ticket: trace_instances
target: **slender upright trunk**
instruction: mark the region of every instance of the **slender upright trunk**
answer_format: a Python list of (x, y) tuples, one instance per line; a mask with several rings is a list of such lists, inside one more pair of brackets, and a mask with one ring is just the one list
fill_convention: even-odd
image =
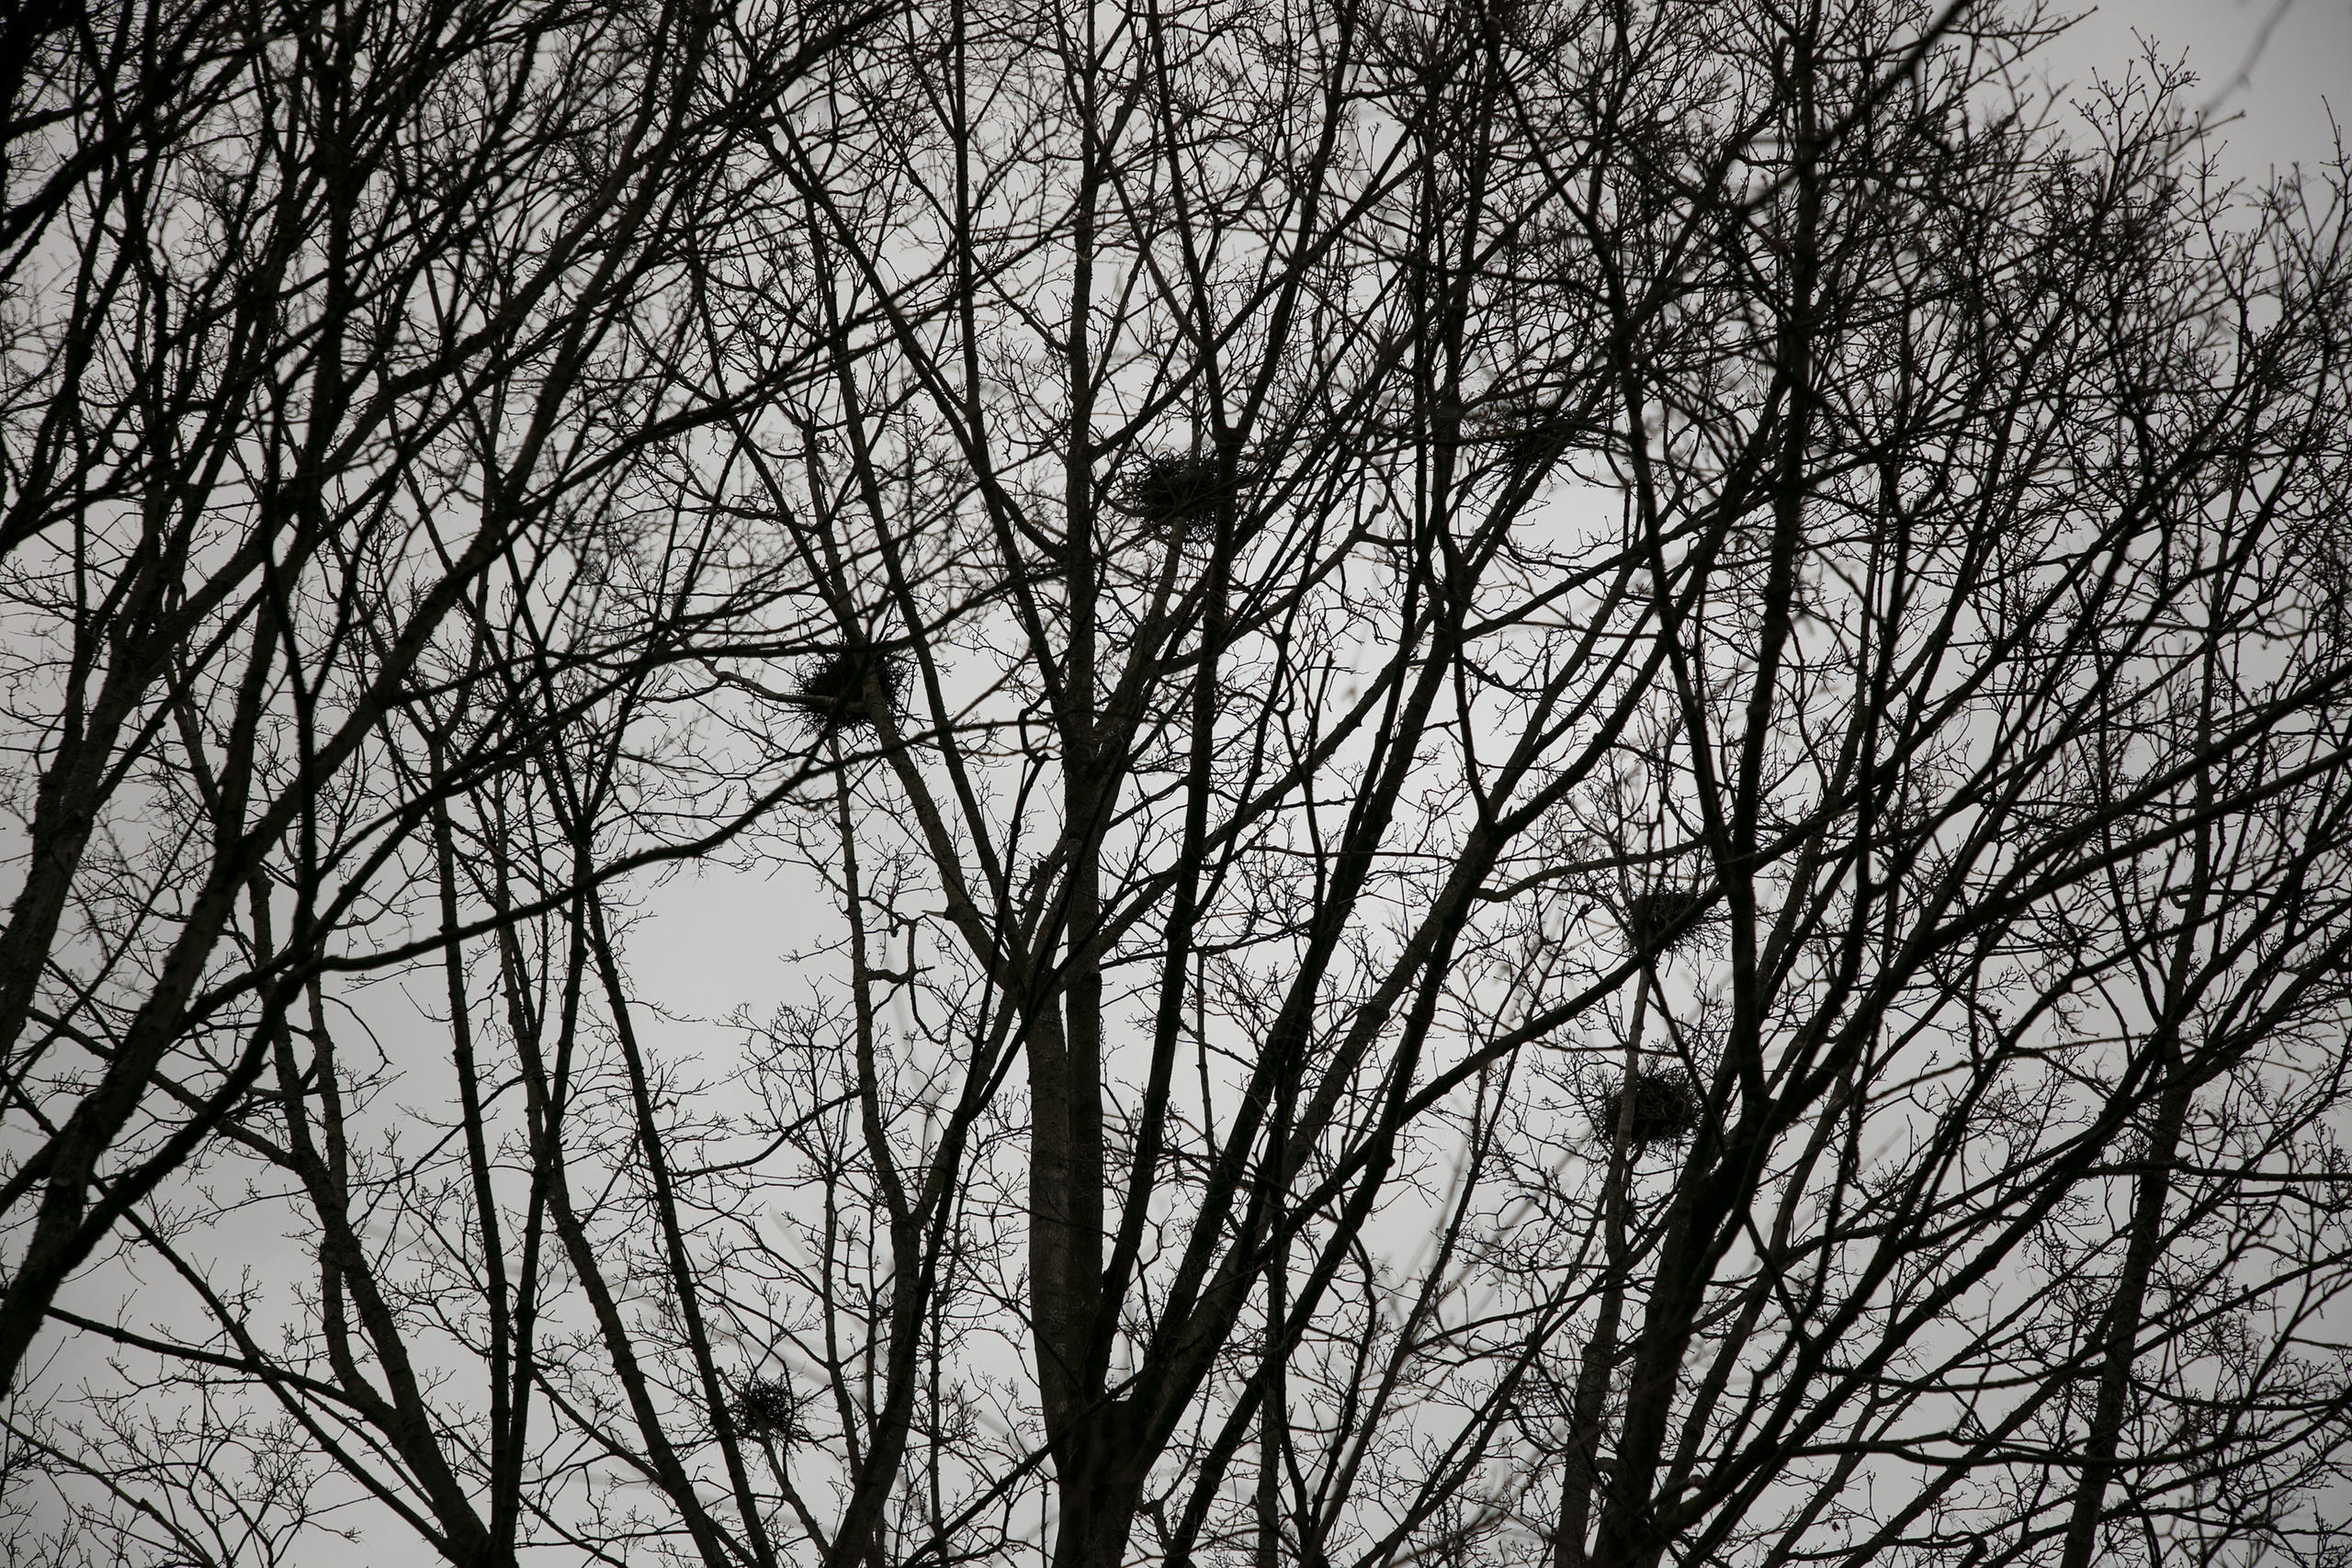
[(2115, 1472), (2123, 1413), (2143, 1315), (2146, 1289), (2160, 1246), (2171, 1170), (2189, 1098), (2189, 1086), (2177, 1061), (2167, 1063), (2168, 1079), (2161, 1091), (2141, 1171), (2124, 1267), (2107, 1313), (2100, 1379), (2060, 1568), (2090, 1568), (2106, 1488)]
[[(1282, 1456), (1286, 1437), (1287, 1402), (1283, 1371), (1287, 1303), (1287, 1238), (1277, 1234), (1267, 1280), (1267, 1312), (1263, 1401), (1261, 1411), (1260, 1461), (1256, 1503), (1257, 1517), (1256, 1568), (1281, 1568), (1281, 1491)], [(1283, 1220), (1277, 1215), (1277, 1232)]]
[(1634, 1013), (1623, 1055), (1622, 1085), (1604, 1190), (1604, 1278), (1595, 1324), (1585, 1348), (1574, 1394), (1563, 1484), (1562, 1509), (1552, 1549), (1555, 1568), (1584, 1568), (1592, 1499), (1600, 1484), (1598, 1460), (1600, 1430), (1621, 1331), (1629, 1258), (1629, 1221), (1634, 1096), (1631, 1090), (1638, 1070), (1646, 1010), (1646, 980), (1637, 983)]
[(1103, 1179), (1100, 957), (1093, 948), (1101, 921), (1101, 839), (1114, 788), (1097, 757), (1098, 564), (1095, 554), (1091, 343), (1091, 262), (1102, 150), (1096, 133), (1091, 20), (1080, 85), (1085, 140), (1072, 238), (1073, 265), (1065, 369), (1069, 407), (1065, 468), (1063, 565), (1069, 617), (1057, 721), (1061, 752), (1066, 869), (1061, 912), (1062, 958), (1057, 993), (1030, 998), (1028, 1055), (1033, 1102), (1030, 1241), (1033, 1330), (1044, 1412), (1061, 1511), (1052, 1560), (1057, 1568), (1114, 1568), (1124, 1553), (1136, 1494), (1122, 1413), (1105, 1404), (1094, 1346), (1103, 1272)]

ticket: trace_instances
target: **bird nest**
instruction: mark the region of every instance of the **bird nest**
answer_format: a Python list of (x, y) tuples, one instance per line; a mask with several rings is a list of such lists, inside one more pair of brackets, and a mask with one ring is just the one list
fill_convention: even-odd
[(1582, 433), (1582, 426), (1564, 415), (1541, 412), (1528, 416), (1524, 423), (1503, 434), (1500, 438), (1503, 458), (1513, 469), (1529, 470), (1546, 468), (1569, 448)]
[(884, 716), (895, 723), (900, 714), (907, 673), (903, 661), (877, 649), (843, 647), (822, 653), (802, 671), (788, 701), (819, 734), (828, 736), (878, 733)]
[[(1678, 1145), (1687, 1141), (1697, 1132), (1704, 1106), (1700, 1092), (1690, 1073), (1677, 1065), (1638, 1067), (1631, 1081), (1630, 1147), (1637, 1151), (1658, 1145)], [(1605, 1141), (1613, 1140), (1626, 1108), (1627, 1089), (1622, 1078), (1600, 1085), (1588, 1110), (1595, 1135)]]
[(1638, 892), (1628, 900), (1625, 915), (1626, 932), (1635, 946), (1643, 951), (1668, 951), (1683, 944), (1700, 932), (1700, 919), (1711, 900), (1708, 895), (1695, 888), (1668, 885)]
[(1545, 469), (1594, 431), (1591, 423), (1542, 400), (1521, 401), (1501, 400), (1488, 404), (1474, 420), (1469, 439), (1493, 448), (1507, 468), (1521, 473)]
[(798, 1435), (798, 1404), (788, 1383), (781, 1379), (754, 1379), (741, 1384), (729, 1406), (736, 1428), (744, 1435), (759, 1439), (791, 1441)]
[(1213, 455), (1164, 453), (1144, 457), (1125, 480), (1124, 502), (1127, 511), (1158, 526), (1191, 527), (1211, 521), (1230, 490), (1221, 478), (1218, 459)]

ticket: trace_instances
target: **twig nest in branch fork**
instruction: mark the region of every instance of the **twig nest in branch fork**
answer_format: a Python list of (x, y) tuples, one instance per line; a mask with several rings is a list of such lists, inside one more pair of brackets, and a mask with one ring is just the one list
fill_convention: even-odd
[(763, 1439), (789, 1442), (798, 1435), (797, 1403), (788, 1383), (782, 1380), (754, 1379), (741, 1384), (729, 1407), (736, 1427), (743, 1435)]
[(1696, 888), (1664, 884), (1634, 894), (1627, 903), (1625, 920), (1628, 936), (1638, 949), (1668, 951), (1688, 942), (1699, 930), (1698, 919), (1709, 901), (1707, 896)]
[(1215, 456), (1166, 453), (1144, 457), (1126, 479), (1124, 502), (1127, 511), (1158, 526), (1191, 527), (1212, 520), (1227, 490), (1219, 477), (1218, 461)]
[[(1702, 1098), (1688, 1071), (1677, 1065), (1639, 1067), (1632, 1078), (1630, 1146), (1637, 1151), (1658, 1145), (1677, 1145), (1688, 1141), (1698, 1129), (1702, 1110)], [(1589, 1111), (1594, 1134), (1604, 1141), (1613, 1140), (1624, 1107), (1628, 1090), (1621, 1079), (1604, 1085)]]
[(842, 647), (822, 653), (802, 671), (788, 701), (820, 736), (877, 731), (882, 715), (897, 719), (907, 677), (903, 661), (878, 649)]
[(1513, 468), (1524, 470), (1546, 467), (1566, 450), (1583, 432), (1581, 425), (1562, 414), (1545, 412), (1530, 414), (1520, 427), (1507, 432), (1502, 437), (1503, 457)]
[(1506, 467), (1522, 472), (1545, 468), (1594, 430), (1592, 424), (1543, 400), (1532, 400), (1494, 401), (1474, 415), (1464, 438), (1495, 448)]

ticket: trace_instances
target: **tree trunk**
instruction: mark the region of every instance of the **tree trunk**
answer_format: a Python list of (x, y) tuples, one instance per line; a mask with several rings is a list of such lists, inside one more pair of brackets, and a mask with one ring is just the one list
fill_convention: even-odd
[(2090, 1568), (2106, 1488), (2115, 1472), (2123, 1413), (2143, 1315), (2147, 1285), (2160, 1246), (2171, 1170), (2189, 1098), (2189, 1085), (2175, 1062), (2159, 1100), (2141, 1172), (2124, 1267), (2107, 1314), (2100, 1380), (2062, 1560), (2062, 1568)]

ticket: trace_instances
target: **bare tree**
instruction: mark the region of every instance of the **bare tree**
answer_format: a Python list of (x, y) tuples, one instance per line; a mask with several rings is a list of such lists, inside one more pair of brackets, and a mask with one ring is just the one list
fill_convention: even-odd
[[(490, 605), (529, 602), (558, 577), (610, 574), (643, 550), (633, 537), (665, 451), (724, 410), (690, 379), (651, 304), (686, 265), (695, 209), (714, 197), (741, 117), (698, 89), (719, 19), (705, 13), (530, 15), (481, 7), (393, 13), (128, 6), (108, 16), (27, 14), (30, 53), (10, 59), (6, 590), (19, 884), (0, 944), (0, 1050), (14, 1151), (0, 1205), (10, 1245), (0, 1320), (0, 1387), (16, 1380), (61, 1283), (244, 1106), (325, 970), (377, 967), (416, 945), (384, 934), (385, 910), (449, 794), (514, 766), (520, 740), (492, 646), (463, 630)], [(590, 672), (672, 656), (679, 615), (657, 603), (532, 653)], [(787, 47), (741, 60), (748, 91), (789, 80), (798, 56)], [(432, 714), (470, 708), (476, 721), (459, 737)]]
[[(401, 694), (367, 711), (374, 794), (293, 767), (277, 844), (345, 844), (243, 900), (235, 1055), (149, 1077), (180, 1138), (306, 1239), (305, 1277), (240, 1286), (158, 1164), (98, 1227), (175, 1282), (169, 1313), (40, 1306), (119, 1358), (110, 1392), (11, 1428), (76, 1506), (165, 1557), (259, 1562), (308, 1529), (407, 1530), (453, 1562), (672, 1555), (707, 1563), (1555, 1563), (2316, 1560), (2346, 1438), (2345, 1078), (2352, 795), (2347, 795), (2346, 171), (2245, 193), (2216, 184), (2178, 80), (2155, 69), (2078, 105), (2023, 86), (2047, 18), (1989, 7), (1547, 5), (980, 8), (953, 0), (868, 17), (563, 14), (594, 38), (513, 100), (674, 148), (613, 180), (584, 285), (529, 355), (442, 368), (448, 445), (384, 457), (380, 499), (319, 525), (428, 530), (458, 495), (537, 497), (442, 604), (380, 572), (338, 623)], [(632, 867), (705, 852), (775, 868), (824, 917), (789, 929), (807, 998), (699, 1061), (630, 960)], [(439, 1048), (362, 1060), (362, 976), (417, 964)], [(255, 704), (308, 714), (307, 616), (254, 601), (254, 646)], [(222, 820), (193, 739), (139, 770), (138, 821)], [(611, 170), (610, 130), (536, 139), (485, 118), (481, 146)], [(269, 1521), (203, 1543), (150, 1495), (208, 1462), (197, 1511)], [(178, 674), (168, 736), (203, 737), (243, 688)], [(146, 953), (123, 915), (45, 953)], [(515, 244), (571, 232), (507, 178)], [(412, 653), (388, 610), (433, 604)]]

